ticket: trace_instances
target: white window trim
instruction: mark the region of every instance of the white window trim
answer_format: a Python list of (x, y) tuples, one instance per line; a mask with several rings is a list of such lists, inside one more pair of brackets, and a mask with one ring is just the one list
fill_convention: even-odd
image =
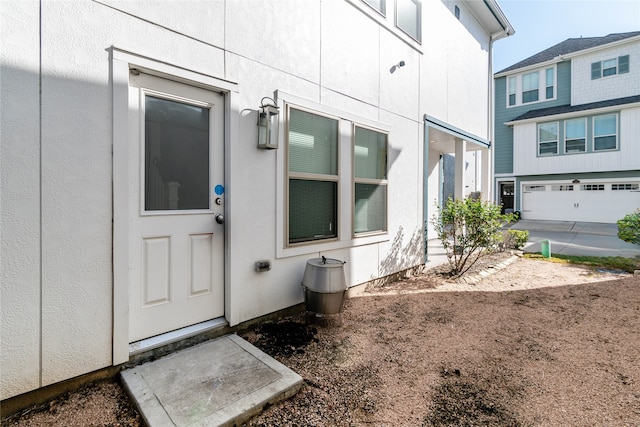
[[(552, 122), (538, 123), (536, 127), (536, 153), (537, 157), (548, 157), (557, 156), (560, 154), (559, 145), (560, 141), (559, 140), (560, 135), (559, 134), (560, 131), (559, 122), (555, 121), (556, 122)], [(556, 135), (556, 152), (553, 154), (540, 154), (540, 125), (552, 124), (555, 123), (558, 135)], [(554, 141), (542, 141), (542, 143), (549, 143)]]
[[(603, 114), (595, 115), (592, 118), (592, 153), (610, 152), (619, 150), (620, 142), (620, 136), (619, 121), (618, 114), (614, 113), (607, 114)], [(595, 130), (595, 121), (598, 117), (602, 117), (604, 116), (614, 116), (616, 121), (615, 128), (616, 126), (616, 134), (615, 132), (616, 140), (616, 144), (615, 148), (607, 149), (596, 149), (596, 137), (609, 136), (607, 135), (596, 135)]]
[[(505, 85), (505, 94), (506, 98), (505, 102), (506, 108), (513, 108), (532, 105), (543, 102), (547, 102), (557, 100), (558, 94), (558, 78), (557, 65), (555, 64), (550, 66), (548, 65), (537, 69), (524, 71), (518, 74), (510, 75), (506, 76)], [(538, 100), (524, 103), (522, 102), (523, 88), (522, 79), (524, 75), (527, 75), (536, 72), (538, 73)], [(546, 79), (546, 71), (551, 68), (553, 69), (553, 83), (554, 93), (552, 98), (546, 98), (546, 90), (547, 86)], [(516, 100), (515, 104), (511, 105), (509, 103), (509, 80), (514, 78), (516, 82), (516, 91), (515, 95)]]
[[(278, 136), (280, 149), (276, 150), (276, 163), (277, 167), (276, 184), (276, 259), (285, 258), (303, 255), (317, 254), (321, 252), (354, 247), (389, 241), (389, 232), (379, 234), (354, 237), (352, 233), (353, 223), (349, 216), (353, 217), (353, 202), (354, 195), (352, 175), (353, 161), (353, 154), (351, 129), (353, 123), (367, 127), (390, 134), (390, 126), (383, 124), (371, 119), (362, 117), (283, 92), (277, 90), (276, 98), (280, 111), (284, 111), (287, 105), (297, 108), (305, 109), (318, 114), (340, 118), (338, 148), (339, 202), (337, 239), (329, 241), (319, 241), (299, 243), (294, 246), (287, 245), (287, 211), (288, 195), (285, 190), (287, 185), (286, 132), (285, 114), (278, 115), (280, 121), (279, 128), (284, 130)], [(391, 141), (387, 143), (389, 149)]]
[[(588, 152), (588, 143), (587, 126), (587, 122), (586, 118), (575, 118), (571, 119), (563, 120), (564, 128), (564, 134), (563, 143), (564, 147), (563, 154), (569, 155), (578, 154), (583, 154)], [(576, 121), (580, 120), (584, 123), (583, 124), (584, 137), (582, 138), (584, 141), (584, 151), (567, 152), (567, 141), (570, 141), (579, 139), (581, 138), (567, 138), (567, 124), (571, 121)]]
[[(352, 154), (352, 172), (351, 176), (352, 180), (353, 196), (351, 201), (352, 213), (352, 237), (360, 239), (362, 237), (386, 234), (388, 233), (388, 226), (389, 220), (388, 216), (389, 208), (388, 176), (389, 170), (388, 160), (389, 156), (389, 133), (373, 127), (363, 125), (359, 123), (353, 122), (352, 127), (352, 144), (351, 142), (352, 153), (354, 153), (355, 147), (355, 131), (356, 127), (363, 129), (367, 129), (385, 134), (387, 138), (386, 149), (386, 178), (382, 179), (378, 179), (356, 178), (355, 173), (355, 155)], [(386, 187), (387, 193), (386, 201), (385, 230), (358, 232), (355, 231), (355, 186), (357, 183), (372, 184)]]

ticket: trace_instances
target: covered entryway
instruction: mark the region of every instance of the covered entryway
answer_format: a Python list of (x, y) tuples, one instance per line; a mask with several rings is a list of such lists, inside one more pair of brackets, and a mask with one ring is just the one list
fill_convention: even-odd
[(640, 191), (638, 182), (619, 181), (613, 182), (588, 182), (584, 181), (580, 183), (544, 183), (526, 183), (522, 185), (522, 219), (613, 223), (640, 208)]
[(129, 162), (128, 166), (129, 228), (129, 343), (225, 315), (224, 314), (224, 97), (218, 93), (132, 70), (129, 81)]

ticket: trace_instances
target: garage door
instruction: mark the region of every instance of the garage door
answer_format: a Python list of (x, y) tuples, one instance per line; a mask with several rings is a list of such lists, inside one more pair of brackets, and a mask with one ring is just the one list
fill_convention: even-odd
[(607, 223), (613, 223), (640, 207), (640, 184), (636, 182), (617, 182), (613, 183), (595, 183), (573, 184), (560, 183), (522, 184), (522, 219), (598, 222)]

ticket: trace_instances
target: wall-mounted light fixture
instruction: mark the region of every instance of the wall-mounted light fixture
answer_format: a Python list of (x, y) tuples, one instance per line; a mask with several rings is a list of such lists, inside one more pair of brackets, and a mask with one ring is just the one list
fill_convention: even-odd
[(575, 179), (571, 182), (574, 184), (576, 184), (580, 183), (580, 180), (579, 179)]
[[(276, 101), (269, 97), (263, 97), (260, 106), (261, 110), (258, 114), (258, 148), (265, 149), (278, 149), (278, 120), (279, 108), (277, 105)], [(265, 104), (265, 100), (272, 102)]]
[(398, 64), (393, 65), (390, 69), (390, 73), (394, 73), (396, 70), (397, 69), (405, 66), (405, 61), (401, 60)]

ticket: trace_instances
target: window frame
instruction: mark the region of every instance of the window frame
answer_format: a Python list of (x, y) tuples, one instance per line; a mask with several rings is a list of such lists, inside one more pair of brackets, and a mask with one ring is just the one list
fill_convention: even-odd
[[(621, 55), (616, 57), (594, 62), (591, 63), (591, 80), (597, 80), (622, 74), (626, 74), (630, 72), (630, 55)], [(605, 68), (605, 62), (611, 62), (615, 60), (615, 65)], [(613, 72), (605, 73), (606, 70), (613, 70)]]
[[(553, 64), (545, 67), (527, 71), (522, 73), (505, 76), (506, 80), (505, 85), (505, 102), (506, 108), (513, 108), (520, 107), (542, 102), (546, 102), (556, 100), (558, 95), (557, 80), (557, 65)], [(524, 81), (526, 76), (529, 76), (537, 74), (537, 88), (530, 89), (526, 91), (524, 89)], [(533, 95), (537, 99), (527, 99), (525, 102), (525, 94)], [(551, 72), (552, 82), (547, 82), (547, 76)], [(550, 88), (552, 92), (552, 97), (546, 97)]]
[[(537, 125), (537, 139), (536, 137), (537, 145), (537, 156), (542, 157), (557, 156), (559, 153), (559, 121), (555, 121), (551, 122), (539, 123)], [(540, 140), (541, 136), (541, 127), (547, 125), (555, 125), (556, 131), (556, 140), (548, 140), (542, 141)], [(555, 153), (551, 153), (545, 154), (541, 153), (541, 143), (547, 144), (555, 142)]]
[[(292, 247), (317, 243), (335, 241), (339, 239), (340, 213), (340, 164), (341, 162), (339, 144), (340, 146), (340, 118), (332, 115), (319, 112), (295, 105), (287, 104), (285, 109), (286, 119), (285, 143), (286, 148), (285, 159), (285, 172), (286, 176), (285, 183), (286, 204), (285, 215), (285, 242), (288, 247)], [(331, 120), (335, 120), (337, 124), (336, 133), (336, 175), (293, 171), (290, 170), (290, 136), (291, 110), (295, 110), (325, 118)], [(291, 241), (290, 232), (290, 184), (292, 180), (316, 181), (325, 182), (336, 182), (336, 195), (334, 208), (336, 224), (334, 224), (335, 230), (335, 236), (331, 236), (305, 240)]]
[[(352, 237), (356, 238), (366, 236), (385, 234), (388, 232), (388, 212), (389, 214), (388, 204), (389, 196), (388, 198), (389, 149), (389, 133), (376, 128), (353, 122), (352, 127), (352, 182), (353, 194), (351, 206), (352, 208)], [(356, 176), (356, 164), (357, 158), (355, 154), (356, 140), (356, 132), (357, 128), (363, 129), (379, 133), (385, 135), (384, 162), (384, 178), (364, 178)], [(359, 232), (356, 231), (356, 184), (363, 184), (374, 185), (385, 188), (384, 217), (384, 228), (379, 230), (371, 230)]]
[[(579, 154), (587, 152), (587, 123), (586, 116), (582, 118), (573, 118), (564, 120), (564, 154)], [(570, 122), (577, 122), (580, 121), (582, 122), (583, 137), (568, 137), (568, 133), (567, 126)], [(582, 150), (575, 150), (569, 151), (568, 148), (569, 142), (578, 141), (582, 139)]]
[[(534, 71), (526, 74), (522, 74), (522, 87), (521, 96), (522, 104), (528, 104), (540, 101), (539, 91), (540, 85), (540, 71)], [(532, 81), (535, 75), (535, 89), (533, 85), (533, 80), (531, 83), (531, 88), (525, 91), (525, 77), (532, 77)], [(535, 95), (535, 99), (525, 100), (525, 95), (529, 95), (527, 94)]]
[(379, 9), (373, 4), (368, 0), (362, 0), (365, 4), (377, 13), (381, 15), (382, 17), (386, 17), (387, 16), (386, 11), (386, 0), (380, 0), (381, 9)]
[[(601, 114), (592, 116), (592, 150), (594, 153), (603, 152), (615, 151), (619, 149), (619, 121), (617, 113), (609, 113), (605, 114)], [(615, 134), (610, 134), (596, 135), (596, 119), (606, 117), (611, 115), (615, 120)], [(608, 148), (600, 149), (596, 148), (597, 138), (605, 137), (609, 137), (611, 136), (615, 136), (615, 148)]]
[[(348, 217), (354, 214), (351, 206), (353, 195), (353, 183), (349, 177), (352, 173), (352, 142), (351, 127), (353, 122), (365, 127), (369, 127), (388, 134), (388, 149), (392, 150), (393, 135), (391, 126), (373, 119), (313, 101), (279, 90), (274, 95), (281, 112), (278, 116), (280, 131), (278, 137), (280, 149), (271, 151), (276, 155), (276, 199), (277, 199), (275, 216), (276, 222), (276, 238), (275, 259), (283, 259), (291, 257), (315, 255), (322, 252), (347, 249), (374, 244), (388, 242), (390, 238), (389, 232), (372, 235), (353, 237), (352, 232), (352, 222)], [(288, 153), (287, 140), (288, 124), (286, 110), (287, 106), (308, 111), (310, 113), (340, 118), (338, 147), (339, 153), (339, 171), (340, 179), (339, 183), (338, 234), (337, 238), (330, 241), (314, 241), (289, 245), (287, 232), (288, 222), (288, 198), (287, 187)], [(388, 209), (387, 214), (389, 225), (391, 218), (390, 213)]]
[[(396, 28), (416, 42), (422, 45), (422, 0), (395, 0), (394, 24)], [(413, 3), (416, 7), (416, 35), (411, 34), (411, 33), (400, 25), (399, 20), (399, 4), (401, 1)]]

